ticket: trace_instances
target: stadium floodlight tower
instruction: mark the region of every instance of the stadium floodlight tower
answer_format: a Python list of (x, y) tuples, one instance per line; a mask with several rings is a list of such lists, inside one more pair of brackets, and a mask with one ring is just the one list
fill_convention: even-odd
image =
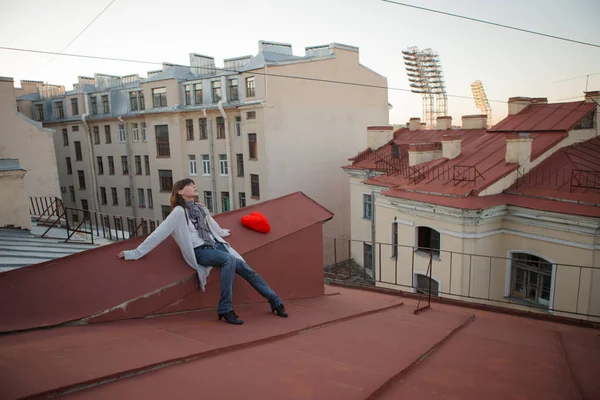
[(473, 94), (476, 106), (483, 114), (487, 115), (487, 125), (488, 129), (491, 126), (492, 112), (491, 108), (481, 81), (477, 80), (472, 83), (471, 86), (472, 94)]
[(410, 86), (413, 93), (421, 94), (423, 105), (423, 120), (426, 124), (427, 128), (433, 128), (437, 117), (447, 115), (447, 97), (443, 74), (438, 54), (429, 49), (420, 50), (415, 45), (402, 51)]

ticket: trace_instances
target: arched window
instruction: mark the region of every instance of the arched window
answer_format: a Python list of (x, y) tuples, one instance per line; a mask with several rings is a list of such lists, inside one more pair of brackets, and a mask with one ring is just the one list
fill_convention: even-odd
[(417, 246), (419, 251), (429, 254), (433, 251), (433, 256), (440, 257), (440, 233), (432, 228), (426, 227), (417, 227)]
[(552, 263), (540, 257), (525, 253), (513, 253), (511, 263), (511, 297), (533, 304), (545, 307), (550, 305), (551, 288), (553, 267)]
[(439, 286), (438, 282), (432, 279), (425, 275), (421, 274), (415, 274), (415, 283), (417, 292), (428, 294), (430, 291), (432, 295), (439, 296)]

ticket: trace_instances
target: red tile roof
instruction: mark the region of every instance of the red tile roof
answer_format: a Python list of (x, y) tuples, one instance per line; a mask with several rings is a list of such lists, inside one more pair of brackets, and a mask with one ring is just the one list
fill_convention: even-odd
[(575, 126), (585, 117), (596, 109), (596, 104), (587, 102), (581, 101), (580, 102), (541, 104), (533, 104), (528, 106), (519, 113), (507, 116), (507, 117), (489, 130), (492, 132), (530, 132), (553, 131), (569, 131)]

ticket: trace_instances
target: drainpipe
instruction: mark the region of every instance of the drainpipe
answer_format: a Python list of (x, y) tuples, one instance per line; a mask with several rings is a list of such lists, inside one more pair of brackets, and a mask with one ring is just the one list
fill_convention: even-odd
[(231, 153), (231, 134), (230, 136), (228, 121), (227, 116), (222, 106), (222, 100), (220, 100), (217, 105), (222, 117), (223, 117), (225, 126), (224, 127), (225, 133), (226, 151), (227, 163), (229, 171), (228, 172), (228, 187), (230, 203), (230, 209), (235, 208), (231, 206), (233, 203), (234, 198), (233, 185), (233, 170), (231, 160), (232, 160)]
[(126, 142), (125, 140), (126, 147), (126, 151), (128, 159), (128, 173), (129, 183), (131, 191), (130, 196), (131, 196), (130, 200), (131, 200), (133, 218), (134, 220), (134, 225), (137, 218), (137, 209), (135, 205), (135, 199), (136, 189), (135, 191), (133, 176), (132, 171), (132, 167), (133, 163), (131, 162), (132, 158), (132, 150), (130, 145), (128, 132), (127, 127), (127, 123), (123, 120), (122, 116), (116, 117), (125, 127), (125, 132)]
[[(92, 185), (92, 211), (100, 212), (99, 206), (98, 191), (98, 185), (96, 172), (95, 156), (93, 151), (92, 138), (92, 133), (86, 119), (90, 115), (86, 112), (82, 114), (81, 119), (84, 126), (85, 131), (87, 135), (87, 145), (88, 155), (90, 166)], [(89, 100), (88, 96), (84, 95), (85, 108), (87, 112), (89, 109)]]
[(209, 161), (211, 166), (211, 173), (212, 189), (213, 197), (212, 195), (213, 209), (213, 214), (215, 214), (217, 210), (217, 203), (216, 174), (216, 165), (214, 161), (214, 144), (212, 132), (212, 119), (208, 117), (206, 112), (206, 108), (202, 108), (203, 114), (207, 119), (207, 123), (209, 144)]

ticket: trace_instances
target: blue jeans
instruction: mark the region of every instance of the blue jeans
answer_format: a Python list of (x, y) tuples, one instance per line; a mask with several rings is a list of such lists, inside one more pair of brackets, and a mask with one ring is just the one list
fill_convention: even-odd
[(234, 284), (235, 272), (241, 276), (260, 294), (270, 303), (273, 308), (278, 307), (282, 302), (275, 292), (271, 289), (259, 274), (249, 267), (246, 263), (230, 254), (222, 243), (217, 242), (216, 249), (209, 247), (198, 247), (194, 248), (197, 263), (203, 266), (220, 268), (221, 272), (220, 276), (221, 286), (220, 300), (218, 306), (217, 312), (220, 314), (226, 313), (233, 310), (232, 297), (232, 293)]

